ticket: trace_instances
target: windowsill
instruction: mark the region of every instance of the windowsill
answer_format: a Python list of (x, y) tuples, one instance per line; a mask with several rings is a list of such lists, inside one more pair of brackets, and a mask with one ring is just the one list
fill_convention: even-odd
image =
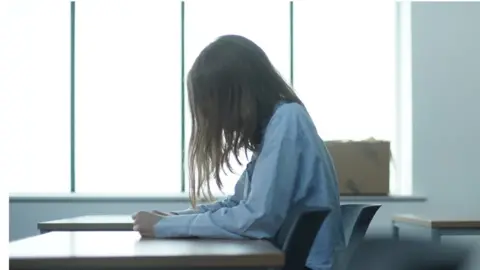
[[(112, 195), (108, 194), (9, 194), (9, 202), (189, 202), (188, 194), (184, 193), (180, 193), (178, 194), (174, 194), (162, 195), (158, 194), (144, 195), (122, 195), (116, 194)], [(412, 195), (408, 196), (399, 196), (394, 195), (390, 196), (341, 196), (341, 201), (344, 202), (423, 202), (427, 200), (427, 198), (423, 196), (416, 196)], [(218, 198), (226, 197), (224, 196), (219, 196)]]

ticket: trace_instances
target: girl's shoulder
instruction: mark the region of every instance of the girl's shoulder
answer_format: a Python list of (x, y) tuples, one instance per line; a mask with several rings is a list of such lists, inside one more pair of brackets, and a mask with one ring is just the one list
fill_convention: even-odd
[(277, 106), (266, 129), (266, 133), (268, 134), (269, 129), (276, 131), (273, 135), (280, 136), (284, 133), (286, 134), (298, 136), (306, 130), (314, 128), (313, 122), (305, 107), (300, 104), (292, 102), (293, 103), (282, 103)]

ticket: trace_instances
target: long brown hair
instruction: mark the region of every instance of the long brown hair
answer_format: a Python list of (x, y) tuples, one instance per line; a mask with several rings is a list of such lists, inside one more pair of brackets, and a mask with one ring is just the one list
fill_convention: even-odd
[(239, 153), (249, 151), (258, 152), (262, 138), (262, 132), (274, 112), (275, 106), (281, 102), (291, 102), (302, 103), (293, 90), (278, 73), (263, 50), (252, 41), (244, 37), (236, 35), (227, 35), (220, 37), (203, 49), (195, 61), (188, 75), (187, 81), (188, 97), (192, 120), (192, 130), (189, 147), (189, 167), (190, 197), (192, 206), (196, 207), (198, 197), (213, 198), (210, 188), (210, 179), (214, 178), (218, 187), (222, 190), (222, 182), (220, 178), (220, 172), (226, 167), (231, 172), (233, 170), (229, 158), (232, 154), (240, 165)]

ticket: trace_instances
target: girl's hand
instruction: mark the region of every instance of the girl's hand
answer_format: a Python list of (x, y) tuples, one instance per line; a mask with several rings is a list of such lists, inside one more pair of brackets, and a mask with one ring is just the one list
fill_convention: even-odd
[(140, 211), (132, 216), (134, 223), (133, 229), (134, 231), (138, 231), (141, 235), (143, 237), (149, 237), (153, 238), (155, 236), (154, 233), (154, 226), (165, 217), (165, 216), (144, 211)]

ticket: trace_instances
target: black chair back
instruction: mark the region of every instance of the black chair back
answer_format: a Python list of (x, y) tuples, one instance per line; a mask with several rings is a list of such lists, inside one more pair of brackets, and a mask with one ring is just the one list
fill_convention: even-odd
[(295, 270), (304, 269), (307, 259), (319, 229), (330, 212), (329, 208), (320, 207), (316, 208), (306, 207), (297, 207), (291, 210), (276, 236), (274, 240), (275, 245), (285, 253), (285, 259), (284, 270)]

